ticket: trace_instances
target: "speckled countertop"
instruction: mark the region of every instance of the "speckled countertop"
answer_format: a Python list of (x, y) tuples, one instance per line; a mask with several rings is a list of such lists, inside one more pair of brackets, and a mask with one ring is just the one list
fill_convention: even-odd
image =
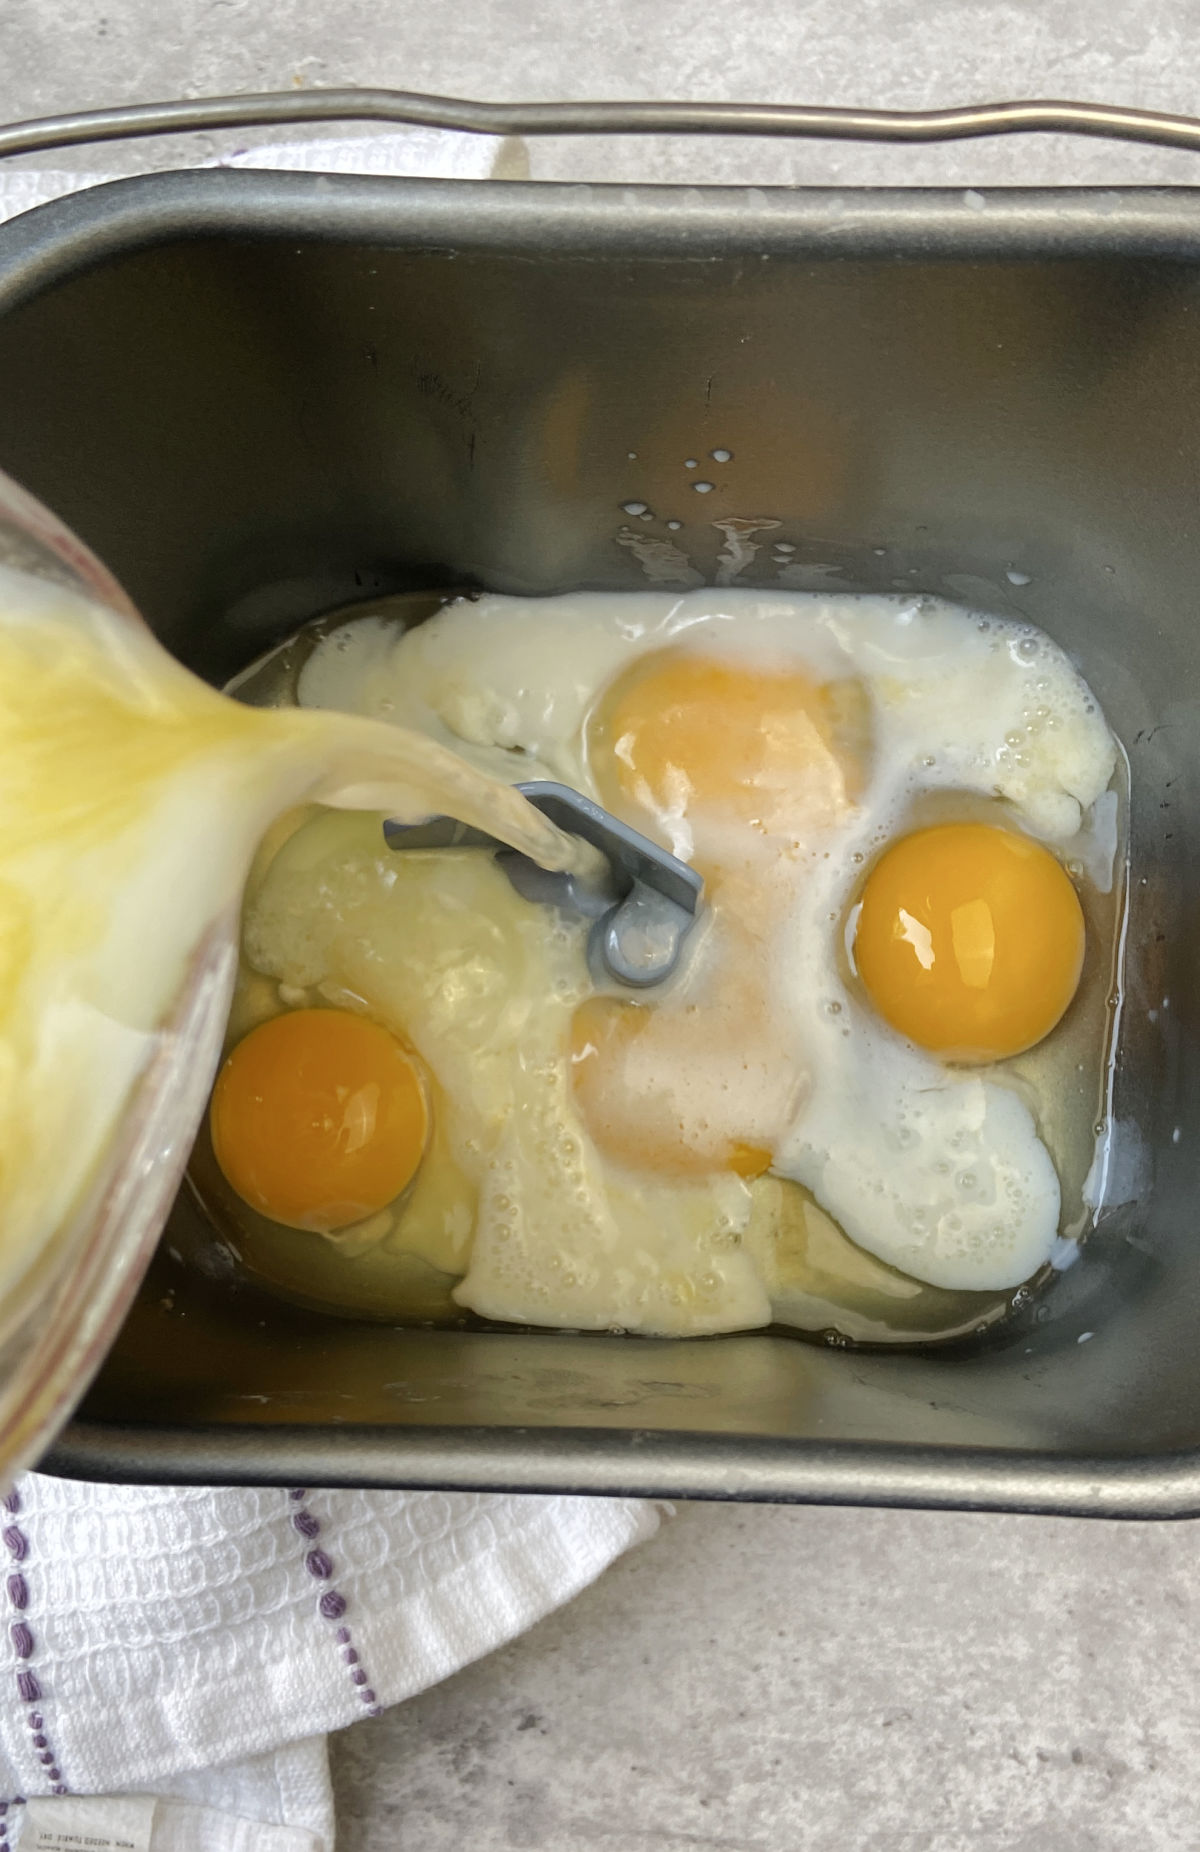
[[(1200, 1533), (1194, 1523), (1158, 1526), (959, 1515), (690, 1506), (576, 1603), (506, 1650), (334, 1743), (342, 1852), (484, 1852), (516, 1846), (547, 1852), (644, 1852), (659, 1848), (945, 1852), (979, 1846), (1024, 1852), (1147, 1852), (1200, 1846), (1200, 1691), (1191, 1626), (1200, 1598)], [(337, 0), (5, 0), (0, 10), (0, 117), (193, 92), (352, 81), (501, 98), (640, 95), (917, 106), (1046, 94), (1200, 111), (1199, 5), (1157, 0), (946, 0), (917, 8), (906, 0), (616, 0), (584, 10), (544, 0)], [(1191, 182), (1200, 160), (1184, 155), (1042, 138), (919, 151), (751, 143), (555, 142), (532, 150), (536, 178), (932, 182)], [(179, 143), (94, 157), (106, 170), (178, 163)]]

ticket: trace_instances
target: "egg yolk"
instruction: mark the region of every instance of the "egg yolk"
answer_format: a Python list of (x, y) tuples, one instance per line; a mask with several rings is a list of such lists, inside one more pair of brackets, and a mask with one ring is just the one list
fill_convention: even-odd
[[(778, 925), (787, 890), (776, 879), (781, 858), (807, 835), (836, 823), (854, 802), (865, 780), (871, 749), (871, 709), (863, 682), (850, 678), (821, 682), (806, 672), (671, 647), (634, 661), (604, 692), (587, 722), (587, 758), (602, 802), (694, 861), (708, 882), (712, 959), (655, 1008), (601, 997), (582, 1004), (573, 1018), (570, 1055), (574, 1098), (592, 1139), (604, 1156), (624, 1167), (681, 1179), (731, 1174), (753, 1179), (769, 1168), (775, 1143), (809, 1080), (762, 997), (763, 939)], [(770, 844), (765, 860), (751, 845)]]
[(653, 653), (636, 662), (607, 689), (588, 724), (588, 754), (602, 801), (620, 813), (633, 809), (661, 823), (702, 811), (718, 822), (739, 822), (767, 835), (833, 820), (859, 792), (869, 741), (869, 708), (863, 684), (850, 679), (822, 683), (797, 670), (743, 665), (676, 648)]
[(390, 1031), (362, 1017), (332, 1009), (301, 1009), (282, 1014), (256, 1026), (232, 1051), (221, 1070), (212, 1097), (210, 1123), (215, 1156), (228, 1183), (251, 1208), (285, 1226), (324, 1233), (344, 1228), (380, 1211), (403, 1191), (420, 1165), (430, 1124), (425, 1090), (413, 1059)]
[(728, 1171), (750, 1179), (768, 1170), (772, 1155), (731, 1112), (728, 1075), (732, 1069), (753, 1102), (755, 1092), (781, 1094), (785, 1089), (753, 1046), (726, 1048), (708, 1013), (693, 1009), (685, 1014), (598, 996), (581, 1004), (572, 1018), (570, 1048), (571, 1077), (576, 1101), (593, 1142), (604, 1155), (626, 1167), (679, 1178), (700, 1177)]
[(907, 1039), (952, 1061), (981, 1064), (1017, 1055), (1046, 1037), (1064, 1014), (1077, 988), (1084, 955), (1085, 927), (1079, 899), (1064, 869), (1046, 848), (1010, 830), (986, 824), (950, 824), (917, 830), (883, 852), (866, 879), (854, 940), (856, 970), (880, 1015)]

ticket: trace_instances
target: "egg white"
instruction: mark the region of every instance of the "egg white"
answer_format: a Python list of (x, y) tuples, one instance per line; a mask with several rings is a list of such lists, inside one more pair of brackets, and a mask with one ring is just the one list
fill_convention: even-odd
[[(759, 1272), (733, 1240), (750, 1220), (752, 1193), (736, 1178), (678, 1188), (608, 1173), (585, 1134), (571, 1100), (566, 1053), (572, 1011), (591, 990), (583, 926), (519, 898), (490, 857), (474, 853), (394, 853), (385, 847), (377, 818), (327, 814), (299, 828), (253, 883), (244, 910), (244, 953), (251, 970), (279, 981), (293, 1004), (329, 1004), (368, 1011), (410, 1043), (432, 1078), (435, 1142), (409, 1195), (364, 1230), (349, 1231), (349, 1253), (373, 1250), (363, 1277), (382, 1302), (413, 1254), (444, 1275), (466, 1275), (454, 1298), (482, 1315), (600, 1329), (612, 1326), (673, 1334), (743, 1328), (767, 1322), (771, 1306)], [(287, 1234), (292, 1282), (315, 1277), (323, 1237)], [(257, 1263), (286, 1278), (287, 1263), (255, 1227)]]
[[(864, 866), (924, 794), (950, 790), (1004, 803), (1008, 819), (1061, 850), (1091, 833), (1114, 768), (1115, 746), (1092, 694), (1062, 651), (1039, 632), (925, 598), (833, 597), (708, 590), (687, 593), (583, 594), (533, 601), (494, 597), (456, 603), (409, 633), (383, 617), (357, 618), (320, 642), (299, 678), (299, 702), (401, 722), (459, 749), (481, 768), (506, 780), (551, 776), (598, 796), (585, 748), (585, 723), (599, 693), (636, 657), (671, 646), (767, 667), (796, 666), (821, 679), (858, 676), (870, 694), (875, 744), (865, 791), (841, 824), (815, 835), (798, 818), (786, 912), (761, 974), (765, 1009), (786, 1027), (811, 1082), (776, 1148), (774, 1170), (803, 1184), (857, 1245), (915, 1279), (950, 1289), (1004, 1289), (1021, 1283), (1049, 1258), (1061, 1218), (1059, 1182), (1028, 1102), (994, 1073), (949, 1070), (890, 1031), (846, 980), (841, 924)], [(459, 1302), (499, 1317), (660, 1330), (746, 1328), (770, 1315), (760, 1278), (722, 1253), (721, 1242), (751, 1226), (754, 1192), (730, 1177), (719, 1214), (689, 1187), (630, 1179), (599, 1159), (572, 1103), (564, 1069), (566, 1021), (588, 984), (576, 933), (565, 979), (549, 941), (572, 931), (543, 921), (527, 930), (544, 941), (541, 972), (526, 974), (521, 1033), (505, 1042), (506, 1101), (480, 1182), (475, 1239)], [(459, 1111), (478, 1083), (468, 1071), (442, 1082)], [(392, 956), (420, 963), (420, 951), (398, 931)], [(690, 853), (688, 829), (667, 823), (670, 847)], [(487, 906), (512, 912), (512, 898), (496, 889)], [(446, 1057), (430, 1035), (430, 1063)]]

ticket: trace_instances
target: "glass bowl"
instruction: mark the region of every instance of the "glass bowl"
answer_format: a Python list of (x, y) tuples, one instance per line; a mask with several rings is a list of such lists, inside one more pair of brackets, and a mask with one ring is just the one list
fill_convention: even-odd
[[(214, 923), (194, 950), (173, 1008), (154, 1038), (149, 1058), (127, 1100), (114, 1139), (73, 1212), (38, 1253), (0, 1305), (0, 1484), (37, 1458), (84, 1393), (112, 1343), (151, 1255), (179, 1184), (218, 1061), (235, 969), (236, 921), (231, 914)], [(49, 511), (4, 475), (0, 475), (0, 563), (104, 604), (132, 625), (143, 621), (102, 563)]]

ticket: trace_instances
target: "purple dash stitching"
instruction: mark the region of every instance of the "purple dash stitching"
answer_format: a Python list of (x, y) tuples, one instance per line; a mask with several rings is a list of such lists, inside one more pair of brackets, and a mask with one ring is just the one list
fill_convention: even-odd
[(9, 1829), (9, 1816), (11, 1808), (25, 1806), (25, 1796), (16, 1796), (11, 1800), (0, 1800), (0, 1852), (10, 1852), (11, 1842), (8, 1835)]
[[(19, 1663), (15, 1675), (18, 1694), (26, 1712), (26, 1718), (42, 1778), (51, 1784), (51, 1793), (61, 1796), (68, 1793), (38, 1705), (43, 1695), (39, 1680), (29, 1663), (35, 1655), (36, 1638), (25, 1616), (29, 1605), (30, 1593), (26, 1575), (16, 1567), (6, 1578), (6, 1594), (14, 1617), (9, 1626), (9, 1637)], [(25, 1564), (30, 1554), (29, 1540), (15, 1520), (22, 1511), (21, 1494), (14, 1488), (3, 1500), (3, 1508), (9, 1519), (0, 1534), (14, 1565)], [(7, 1843), (7, 1814), (6, 1810), (0, 1817), (0, 1852)]]
[[(347, 1610), (347, 1600), (333, 1584), (334, 1564), (329, 1556), (317, 1543), (321, 1530), (321, 1524), (306, 1503), (306, 1489), (293, 1489), (288, 1493), (292, 1508), (291, 1520), (293, 1528), (308, 1546), (304, 1558), (305, 1567), (315, 1580), (326, 1585), (318, 1598), (317, 1609), (323, 1620), (332, 1623), (342, 1622)], [(343, 1624), (337, 1626), (334, 1636), (356, 1694), (370, 1716), (380, 1715), (382, 1708), (354, 1649), (350, 1629)], [(0, 1838), (0, 1852), (4, 1852), (4, 1842)]]

